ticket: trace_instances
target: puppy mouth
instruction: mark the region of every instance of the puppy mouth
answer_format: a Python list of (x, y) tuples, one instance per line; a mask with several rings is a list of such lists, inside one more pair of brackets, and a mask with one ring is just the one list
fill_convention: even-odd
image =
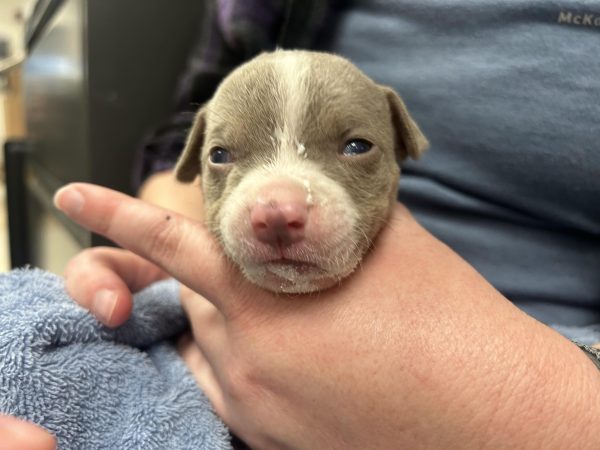
[(253, 263), (241, 264), (242, 270), (247, 278), (262, 287), (272, 291), (291, 294), (308, 293), (328, 288), (338, 283), (340, 279), (352, 272), (354, 265), (346, 267), (341, 271), (336, 271), (317, 260), (306, 260), (300, 256), (282, 255), (273, 255), (269, 257), (255, 259)]
[(290, 294), (311, 292), (329, 286), (332, 276), (324, 269), (312, 262), (281, 257), (282, 258), (271, 259), (261, 263), (257, 269), (259, 270), (258, 284), (271, 290)]
[(268, 267), (286, 267), (294, 270), (300, 274), (317, 271), (323, 271), (317, 264), (307, 261), (297, 260), (283, 257), (266, 261), (263, 263)]

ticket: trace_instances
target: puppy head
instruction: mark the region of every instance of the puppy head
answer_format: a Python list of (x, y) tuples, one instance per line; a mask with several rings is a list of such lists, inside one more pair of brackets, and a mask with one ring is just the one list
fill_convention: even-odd
[(397, 163), (408, 157), (417, 158), (427, 146), (427, 141), (409, 115), (402, 101), (393, 90), (376, 84), (345, 59), (329, 54), (301, 51), (277, 51), (261, 55), (237, 69), (224, 80), (213, 97), (198, 113), (176, 171), (179, 180), (190, 182), (201, 172), (206, 224), (222, 244), (226, 253), (240, 268), (249, 280), (272, 291), (292, 293), (309, 292), (329, 287), (348, 275), (355, 269), (385, 221), (395, 197), (399, 171)]

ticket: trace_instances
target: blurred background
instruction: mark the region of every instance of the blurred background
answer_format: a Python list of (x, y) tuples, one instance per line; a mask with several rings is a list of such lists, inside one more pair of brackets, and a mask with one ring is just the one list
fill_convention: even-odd
[(173, 94), (187, 57), (199, 31), (203, 1), (189, 0), (1, 0), (0, 5), (0, 131), (2, 178), (0, 185), (0, 271), (29, 264), (61, 274), (68, 259), (83, 247), (106, 243), (99, 237), (91, 234), (68, 221), (52, 207), (52, 194), (63, 184), (73, 181), (88, 181), (132, 193), (131, 173), (136, 149), (145, 134), (169, 115), (173, 108)]
[[(4, 143), (11, 140), (21, 140), (24, 136), (24, 122), (19, 70), (24, 53), (24, 18), (28, 8), (33, 3), (26, 0), (5, 0), (0, 3), (0, 143), (4, 148)], [(8, 226), (7, 205), (7, 198), (4, 151), (0, 155), (0, 271), (6, 271), (11, 267)]]

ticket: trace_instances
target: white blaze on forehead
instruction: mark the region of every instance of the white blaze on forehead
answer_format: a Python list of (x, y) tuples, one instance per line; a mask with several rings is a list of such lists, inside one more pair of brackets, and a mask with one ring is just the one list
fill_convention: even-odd
[(305, 146), (300, 140), (300, 135), (307, 111), (307, 102), (309, 87), (310, 59), (304, 54), (297, 52), (283, 52), (278, 53), (275, 65), (278, 75), (278, 97), (280, 116), (276, 119), (277, 127), (274, 134), (277, 150), (277, 157), (285, 159), (292, 157), (307, 157)]

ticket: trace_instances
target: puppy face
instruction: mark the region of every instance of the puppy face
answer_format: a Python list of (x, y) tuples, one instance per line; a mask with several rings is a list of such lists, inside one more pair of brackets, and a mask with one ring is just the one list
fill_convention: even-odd
[(176, 170), (179, 180), (191, 181), (201, 172), (207, 226), (221, 242), (226, 253), (251, 282), (273, 291), (291, 293), (309, 292), (329, 287), (350, 274), (357, 266), (386, 219), (395, 196), (399, 173), (397, 162), (408, 156), (417, 158), (428, 143), (408, 114), (400, 98), (390, 89), (377, 85), (345, 59), (328, 54), (299, 51), (277, 51), (259, 56), (236, 70), (224, 80), (213, 98), (199, 112)]

